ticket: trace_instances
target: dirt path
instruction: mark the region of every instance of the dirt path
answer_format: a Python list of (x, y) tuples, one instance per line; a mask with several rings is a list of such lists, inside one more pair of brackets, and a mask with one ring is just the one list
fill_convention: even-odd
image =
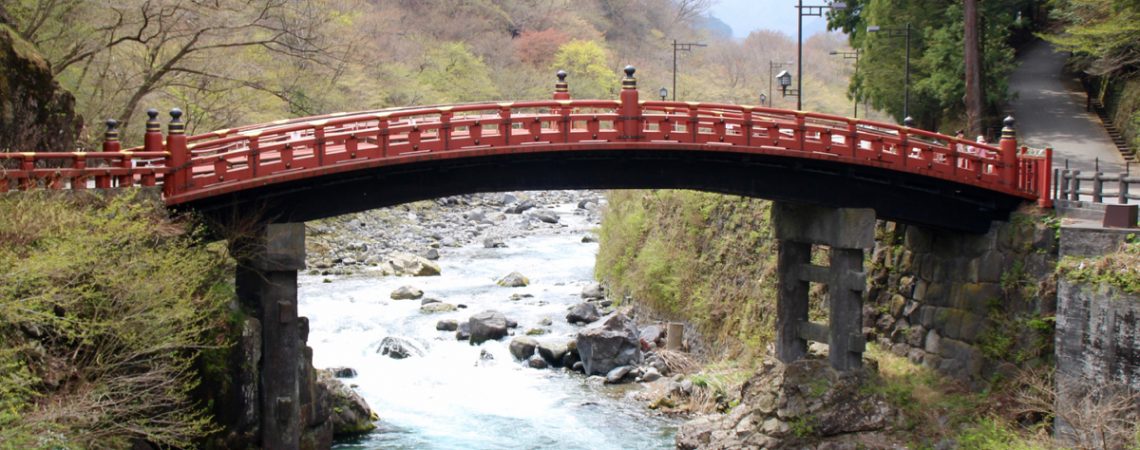
[(1054, 165), (1063, 167), (1067, 158), (1071, 167), (1087, 172), (1093, 170), (1095, 162), (1099, 157), (1100, 171), (1107, 173), (1123, 172), (1124, 162), (1095, 113), (1085, 111), (1086, 97), (1075, 80), (1068, 79), (1063, 70), (1066, 56), (1062, 53), (1054, 52), (1051, 45), (1040, 40), (1028, 46), (1020, 59), (1020, 65), (1011, 76), (1010, 87), (1018, 97), (1011, 103), (1019, 141), (1025, 145), (1039, 148), (1049, 146), (1054, 148)]

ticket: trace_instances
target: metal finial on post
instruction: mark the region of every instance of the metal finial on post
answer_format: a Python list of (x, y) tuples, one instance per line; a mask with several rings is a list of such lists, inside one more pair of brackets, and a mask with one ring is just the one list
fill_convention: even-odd
[(146, 132), (161, 132), (161, 125), (158, 119), (159, 113), (157, 109), (151, 108), (146, 111), (148, 118), (146, 125)]
[(119, 152), (121, 149), (120, 132), (118, 128), (119, 122), (115, 119), (107, 119), (105, 122), (106, 128), (102, 150), (104, 152)]
[(184, 134), (185, 130), (184, 125), (181, 120), (183, 113), (181, 109), (177, 108), (173, 108), (169, 113), (170, 114), (171, 120), (168, 126), (168, 133), (173, 135), (174, 134)]
[(553, 96), (554, 100), (569, 100), (570, 98), (568, 87), (568, 83), (566, 81), (567, 73), (563, 70), (559, 70), (556, 74), (558, 80), (555, 85), (554, 95)]
[(627, 65), (624, 69), (625, 76), (622, 80), (622, 89), (637, 89), (636, 79), (634, 76), (636, 69), (633, 65)]
[(144, 138), (144, 151), (149, 152), (158, 152), (163, 151), (162, 144), (163, 137), (161, 131), (161, 124), (158, 118), (159, 113), (157, 109), (151, 108), (146, 111), (148, 118), (146, 122)]
[(909, 128), (913, 128), (915, 123), (913, 117), (908, 116), (904, 118), (903, 123), (904, 126)]

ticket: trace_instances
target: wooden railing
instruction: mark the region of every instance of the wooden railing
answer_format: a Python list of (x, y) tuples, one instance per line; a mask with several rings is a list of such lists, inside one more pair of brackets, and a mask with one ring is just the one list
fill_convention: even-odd
[(1052, 195), (1056, 200), (1079, 201), (1090, 201), (1094, 203), (1115, 203), (1120, 204), (1137, 203), (1140, 199), (1140, 176), (1134, 175), (1128, 169), (1125, 173), (1107, 174), (1098, 171), (1091, 173), (1083, 173), (1078, 169), (1055, 169), (1057, 182), (1053, 187)]
[(1051, 151), (1033, 153), (1017, 149), (1010, 118), (999, 146), (977, 143), (913, 128), (825, 114), (721, 103), (639, 101), (632, 77), (627, 75), (620, 100), (570, 100), (566, 91), (555, 92), (555, 100), (449, 105), (335, 114), (249, 126), (190, 136), (183, 135), (179, 111), (173, 111), (169, 132), (164, 141), (154, 111), (150, 112), (144, 146), (119, 153), (117, 131), (110, 127), (103, 153), (36, 153), (0, 154), (0, 189), (84, 189), (92, 178), (96, 187), (162, 184), (168, 205), (252, 187), (362, 168), (430, 160), (513, 153), (597, 150), (645, 149), (736, 152), (815, 159), (870, 166), (946, 180), (1040, 201), (1043, 206), (1049, 205)]

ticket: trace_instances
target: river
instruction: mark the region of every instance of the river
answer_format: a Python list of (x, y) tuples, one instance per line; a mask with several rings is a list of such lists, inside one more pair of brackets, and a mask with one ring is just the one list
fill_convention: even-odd
[[(310, 319), (309, 345), (314, 349), (314, 367), (348, 366), (357, 370), (358, 377), (342, 381), (353, 384), (381, 418), (377, 430), (354, 441), (337, 444), (336, 449), (657, 449), (672, 448), (678, 420), (659, 415), (626, 397), (640, 386), (636, 384), (612, 386), (588, 382), (584, 376), (561, 369), (530, 369), (513, 359), (507, 347), (510, 337), (476, 346), (455, 339), (454, 332), (437, 331), (434, 324), (445, 318), (463, 321), (477, 312), (494, 308), (519, 323), (518, 335), (533, 327), (549, 330), (537, 339), (570, 340), (578, 328), (565, 322), (566, 308), (580, 301), (581, 288), (592, 279), (597, 244), (581, 242), (593, 226), (573, 203), (557, 206), (561, 227), (540, 228), (516, 239), (506, 239), (507, 248), (488, 249), (478, 244), (440, 250), (442, 275), (435, 277), (383, 277), (363, 275), (338, 277), (302, 276), (300, 280), (300, 313)], [(420, 300), (390, 300), (389, 293), (406, 284), (422, 289), (426, 296), (467, 307), (450, 313), (420, 314)], [(396, 360), (375, 352), (385, 336), (409, 337), (423, 348), (425, 355)], [(498, 287), (494, 281), (515, 270), (530, 278), (530, 286), (518, 288)], [(539, 325), (548, 317), (552, 325)]]

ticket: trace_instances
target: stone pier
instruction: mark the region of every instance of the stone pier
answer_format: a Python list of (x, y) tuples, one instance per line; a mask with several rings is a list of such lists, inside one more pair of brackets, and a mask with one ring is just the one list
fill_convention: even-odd
[(271, 449), (298, 449), (302, 430), (298, 361), (303, 356), (297, 308), (297, 271), (304, 268), (304, 223), (265, 224), (252, 235), (232, 244), (232, 253), (238, 261), (236, 280), (238, 298), (245, 308), (255, 311), (261, 325), (261, 358), (259, 370), (260, 426), (261, 447)]
[[(777, 334), (776, 347), (777, 357), (785, 364), (804, 358), (809, 340), (828, 344), (830, 365), (837, 370), (846, 371), (861, 368), (865, 342), (862, 333), (862, 293), (865, 288), (866, 275), (862, 267), (864, 250), (874, 247), (875, 212), (869, 209), (830, 208), (777, 202), (773, 205), (772, 214), (776, 238), (779, 242), (778, 268), (779, 278), (779, 290), (777, 304)], [(808, 316), (810, 282), (828, 285), (829, 324), (812, 323)], [(812, 245), (828, 245), (830, 258), (828, 267), (811, 264)]]

